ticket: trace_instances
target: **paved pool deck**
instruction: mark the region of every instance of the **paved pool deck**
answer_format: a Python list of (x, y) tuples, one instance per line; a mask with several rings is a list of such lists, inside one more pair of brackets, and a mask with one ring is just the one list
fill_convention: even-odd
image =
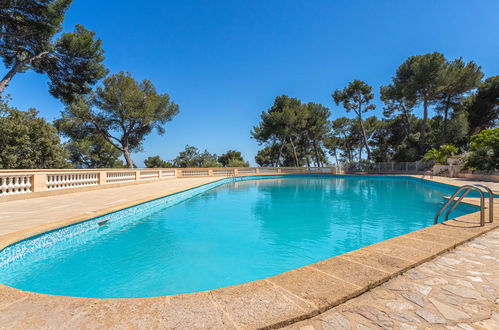
[[(234, 286), (198, 293), (139, 299), (95, 299), (45, 295), (27, 292), (0, 285), (0, 327), (13, 328), (132, 328), (180, 328), (249, 329), (291, 326), (307, 329), (343, 329), (322, 322), (331, 312), (366, 296), (371, 297), (380, 284), (389, 285), (400, 280), (400, 274), (412, 285), (406, 286), (404, 300), (396, 298), (394, 302), (404, 302), (412, 297), (416, 304), (413, 310), (403, 304), (419, 322), (409, 317), (404, 321), (397, 320), (379, 305), (389, 308), (403, 308), (394, 304), (389, 307), (380, 300), (378, 305), (360, 309), (357, 314), (341, 311), (342, 315), (354, 329), (399, 328), (436, 328), (446, 326), (457, 326), (465, 316), (452, 309), (451, 300), (462, 306), (474, 305), (464, 295), (476, 297), (477, 301), (497, 296), (497, 281), (490, 281), (487, 276), (497, 279), (499, 263), (495, 254), (481, 261), (485, 268), (481, 270), (472, 268), (481, 265), (461, 259), (474, 260), (472, 255), (453, 257), (459, 249), (454, 248), (474, 239), (488, 239), (491, 243), (477, 245), (497, 249), (497, 230), (499, 219), (499, 200), (494, 204), (495, 222), (484, 227), (478, 227), (478, 212), (391, 239), (351, 252), (265, 279)], [(221, 178), (189, 178), (145, 184), (1, 203), (0, 220), (0, 248), (26, 237), (90, 218), (129, 206), (213, 181)], [(412, 284), (431, 286), (417, 282), (424, 279), (421, 275), (418, 280), (414, 267), (425, 267), (438, 274), (431, 265), (442, 262), (449, 264), (442, 271), (461, 273), (460, 265), (473, 272), (468, 274), (485, 282), (485, 287), (480, 287), (475, 283), (467, 284), (442, 278), (450, 283), (444, 293), (451, 298), (429, 296), (421, 303), (420, 295), (428, 290)], [(496, 322), (496, 316), (485, 318), (477, 317), (479, 311), (461, 309), (461, 312), (471, 317), (470, 326), (481, 329), (472, 322)], [(458, 185), (471, 182), (435, 177), (434, 181)], [(497, 309), (497, 300), (483, 305), (485, 309)], [(497, 183), (491, 183), (491, 188), (497, 192)], [(469, 203), (476, 203), (476, 199), (469, 199)], [(372, 321), (378, 316), (383, 321)], [(469, 244), (468, 248), (480, 249)], [(384, 322), (387, 317), (392, 323)]]
[(496, 229), (460, 246), (389, 281), (320, 315), (287, 327), (290, 330), (307, 330), (394, 329), (416, 330), (421, 329), (482, 330), (499, 329), (499, 230)]

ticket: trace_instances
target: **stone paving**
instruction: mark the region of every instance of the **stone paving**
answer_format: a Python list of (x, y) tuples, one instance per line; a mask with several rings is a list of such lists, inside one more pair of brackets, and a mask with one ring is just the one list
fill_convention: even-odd
[(308, 320), (293, 324), (287, 329), (306, 330), (345, 330), (354, 329), (358, 330), (381, 329), (451, 329), (462, 330), (485, 329), (499, 329), (499, 229), (495, 229), (457, 248), (415, 268), (410, 270), (394, 279), (326, 312)]

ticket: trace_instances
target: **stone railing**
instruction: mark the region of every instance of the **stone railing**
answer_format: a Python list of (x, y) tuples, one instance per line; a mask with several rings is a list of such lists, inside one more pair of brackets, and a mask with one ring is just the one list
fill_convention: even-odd
[(120, 185), (136, 184), (178, 178), (207, 177), (223, 177), (256, 175), (289, 174), (336, 174), (336, 167), (248, 167), (246, 168), (173, 168), (141, 169), (93, 169), (79, 170), (75, 169), (65, 170), (0, 170), (0, 200), (7, 198), (11, 200), (14, 195), (47, 195), (54, 191), (87, 190)]

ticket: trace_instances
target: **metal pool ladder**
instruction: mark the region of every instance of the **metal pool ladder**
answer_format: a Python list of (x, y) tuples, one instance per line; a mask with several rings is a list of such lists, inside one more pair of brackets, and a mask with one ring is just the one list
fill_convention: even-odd
[[(459, 188), (440, 209), (436, 214), (434, 218), (434, 224), (437, 224), (439, 216), (447, 209), (447, 211), (445, 214), (445, 220), (448, 220), (449, 214), (461, 203), (465, 196), (472, 191), (478, 191), (480, 195), (480, 226), (484, 226), (485, 222), (485, 198), (484, 189), (489, 195), (489, 222), (492, 223), (493, 221), (493, 207), (494, 195), (491, 189), (485, 185), (477, 184), (469, 185), (464, 185)], [(458, 198), (456, 201), (455, 198), (464, 191)]]

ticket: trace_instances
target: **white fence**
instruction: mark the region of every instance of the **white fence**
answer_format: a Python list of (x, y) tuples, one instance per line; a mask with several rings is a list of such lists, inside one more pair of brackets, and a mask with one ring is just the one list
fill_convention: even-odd
[(346, 173), (363, 172), (374, 174), (403, 174), (420, 173), (431, 169), (434, 163), (435, 162), (423, 162), (417, 161), (415, 162), (391, 162), (369, 163), (352, 163), (342, 164), (340, 168)]
[(175, 168), (153, 169), (133, 169), (65, 170), (0, 170), (0, 197), (58, 190), (65, 190), (81, 188), (87, 188), (94, 189), (105, 185), (132, 184), (176, 178), (199, 177), (222, 177), (244, 175), (290, 174), (336, 173), (336, 168), (332, 167), (313, 168), (303, 167), (274, 167), (264, 168), (253, 167), (249, 168)]

